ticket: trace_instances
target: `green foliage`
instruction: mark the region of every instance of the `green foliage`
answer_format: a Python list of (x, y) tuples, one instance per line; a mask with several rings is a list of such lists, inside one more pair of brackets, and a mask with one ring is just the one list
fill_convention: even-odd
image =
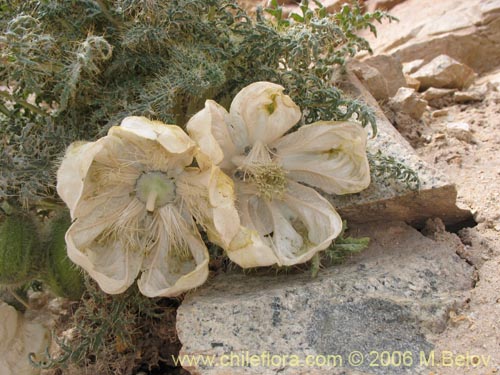
[(402, 183), (409, 189), (414, 190), (419, 190), (420, 186), (420, 181), (417, 172), (407, 166), (394, 158), (395, 157), (385, 155), (379, 150), (376, 154), (368, 153), (368, 157), (371, 173), (374, 178), (385, 181), (394, 181)]
[(4, 287), (16, 287), (30, 281), (38, 275), (38, 268), (43, 260), (38, 244), (39, 243), (38, 232), (31, 217), (26, 214), (14, 214), (10, 216), (6, 216), (0, 226), (0, 285)]
[(143, 296), (136, 287), (129, 288), (125, 293), (118, 295), (108, 295), (101, 291), (88, 277), (85, 284), (86, 291), (72, 317), (72, 321), (65, 323), (67, 329), (71, 326), (72, 332), (71, 337), (56, 336), (55, 340), (59, 347), (62, 354), (53, 357), (47, 349), (45, 360), (37, 361), (33, 355), (29, 358), (34, 367), (46, 369), (66, 368), (70, 367), (76, 373), (85, 372), (103, 374), (132, 373), (133, 368), (137, 368), (142, 363), (147, 363), (151, 366), (158, 362), (163, 348), (171, 345), (173, 340), (177, 343), (175, 336), (175, 300), (171, 306), (162, 305), (158, 299), (153, 299)]
[(318, 254), (312, 259), (311, 266), (311, 273), (312, 277), (316, 277), (321, 267), (322, 261), (329, 264), (340, 264), (346, 260), (350, 256), (362, 251), (368, 247), (370, 238), (366, 237), (361, 237), (357, 238), (349, 236), (347, 238), (345, 235), (346, 230), (348, 229), (346, 221), (343, 221), (343, 225), (341, 233), (339, 235), (326, 250)]
[(202, 108), (206, 99), (213, 99), (226, 106), (240, 89), (252, 82), (265, 80), (282, 84), (292, 98), (303, 110), (305, 123), (320, 120), (340, 120), (356, 117), (364, 126), (376, 124), (374, 115), (363, 103), (345, 98), (339, 90), (331, 85), (332, 72), (341, 68), (346, 58), (369, 48), (365, 40), (357, 36), (356, 32), (365, 28), (375, 31), (372, 23), (388, 16), (382, 13), (362, 14), (359, 6), (344, 6), (338, 14), (329, 15), (322, 7), (312, 12), (307, 1), (302, 2), (302, 14), (285, 21), (276, 2), (267, 11), (275, 16), (274, 20), (266, 19), (260, 9), (253, 18), (231, 0), (182, 0), (160, 1), (124, 0), (14, 0), (1, 5), (0, 38), (1, 51), (0, 92), (0, 199), (18, 198), (24, 206), (37, 205), (41, 200), (56, 197), (54, 169), (65, 147), (74, 140), (94, 140), (127, 115), (142, 115), (183, 126), (189, 117)]

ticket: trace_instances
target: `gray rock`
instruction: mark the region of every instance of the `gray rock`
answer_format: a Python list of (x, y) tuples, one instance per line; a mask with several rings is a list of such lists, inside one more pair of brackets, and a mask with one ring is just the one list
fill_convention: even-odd
[(453, 95), (456, 91), (456, 89), (449, 89), (437, 88), (431, 87), (422, 93), (422, 98), (430, 102), (436, 99), (440, 99), (444, 97), (452, 97)]
[(408, 87), (412, 88), (416, 91), (419, 91), (420, 87), (420, 81), (414, 78), (409, 75), (405, 74), (405, 79)]
[(498, 67), (500, 59), (500, 2), (496, 0), (407, 0), (391, 9), (390, 13), (399, 19), (399, 23), (386, 21), (381, 25), (377, 25), (377, 33), (376, 37), (367, 32), (363, 34), (368, 40), (375, 54), (389, 54), (398, 58), (404, 63), (419, 59), (423, 59), (426, 63), (441, 54), (445, 54), (469, 66), (478, 73), (488, 72)]
[(370, 66), (378, 70), (386, 82), (388, 98), (394, 96), (397, 92), (399, 88), (403, 87), (407, 87), (407, 83), (403, 73), (403, 68), (401, 62), (396, 58), (389, 55), (381, 55), (377, 55), (363, 61)]
[(416, 120), (420, 119), (425, 111), (428, 103), (424, 100), (420, 98), (417, 94), (414, 89), (411, 88), (401, 87), (393, 98), (390, 98), (389, 105), (393, 111), (398, 112), (402, 112), (409, 115), (411, 117)]
[(371, 153), (376, 153), (379, 149), (385, 155), (393, 157), (410, 168), (418, 174), (420, 181), (420, 187), (418, 191), (413, 191), (404, 184), (393, 180), (381, 178), (374, 178), (371, 185), (360, 193), (341, 196), (326, 196), (344, 217), (350, 222), (357, 223), (385, 220), (401, 220), (416, 226), (422, 226), (428, 217), (439, 217), (448, 225), (471, 219), (470, 211), (461, 209), (456, 206), (456, 189), (443, 174), (421, 160), (409, 143), (391, 124), (375, 100), (353, 73), (348, 73), (346, 82), (342, 88), (350, 96), (361, 100), (368, 104), (373, 110), (377, 119), (378, 137), (368, 139), (368, 148)]
[(448, 109), (440, 109), (433, 111), (431, 114), (432, 117), (435, 118), (446, 116), (450, 113), (449, 112)]
[(420, 81), (420, 88), (424, 90), (430, 87), (441, 88), (452, 88), (461, 89), (469, 87), (475, 77), (474, 71), (466, 65), (446, 55), (439, 55), (427, 64), (423, 66), (415, 72), (411, 74), (412, 77)]
[(387, 83), (385, 79), (381, 73), (375, 68), (364, 63), (356, 61), (352, 61), (349, 66), (349, 68), (363, 84), (370, 93), (375, 99), (379, 101), (383, 101), (388, 99), (390, 95), (389, 94)]
[(451, 105), (454, 101), (453, 96), (457, 89), (449, 89), (437, 88), (431, 87), (422, 93), (422, 99), (426, 100), (430, 106), (436, 108), (440, 108), (445, 107)]
[[(372, 239), (369, 248), (343, 265), (322, 270), (314, 280), (308, 273), (295, 273), (272, 275), (260, 273), (248, 274), (237, 272), (219, 275), (198, 290), (189, 294), (180, 306), (177, 316), (177, 329), (182, 345), (181, 355), (195, 355), (214, 356), (215, 361), (228, 360), (232, 352), (234, 366), (216, 367), (200, 363), (185, 363), (184, 367), (193, 374), (327, 374), (427, 374), (427, 369), (419, 365), (421, 354), (428, 355), (433, 348), (432, 335), (443, 331), (446, 327), (449, 311), (463, 302), (465, 292), (472, 287), (473, 268), (457, 256), (456, 244), (445, 236), (439, 236), (435, 239), (424, 237), (421, 233), (401, 222), (386, 222), (359, 227), (354, 235), (367, 235)], [(375, 367), (369, 364), (380, 363), (377, 354), (383, 351), (406, 353), (413, 360), (407, 366)], [(263, 354), (296, 356), (291, 364), (292, 357), (275, 357), (274, 364), (261, 358), (250, 366), (244, 361), (254, 354), (262, 358)], [(305, 360), (308, 355), (319, 363), (330, 355), (330, 366), (318, 367), (306, 366)], [(358, 351), (364, 359), (360, 366), (349, 366), (349, 354)]]
[(424, 66), (424, 60), (422, 59), (419, 59), (415, 60), (408, 62), (402, 64), (403, 68), (403, 73), (405, 74), (409, 74), (413, 73), (419, 69), (423, 64)]
[(489, 89), (492, 85), (487, 83), (486, 84), (478, 85), (473, 88), (466, 91), (461, 91), (455, 92), (453, 98), (456, 103), (461, 103), (478, 102), (484, 100)]
[(485, 96), (485, 95), (479, 92), (475, 91), (464, 91), (466, 92), (458, 91), (460, 92), (455, 92), (453, 97), (455, 102), (460, 104), (463, 103), (478, 102), (484, 100)]
[(397, 5), (407, 0), (372, 0), (367, 2), (367, 9), (370, 13), (376, 10), (381, 10), (386, 11), (390, 10), (396, 6)]

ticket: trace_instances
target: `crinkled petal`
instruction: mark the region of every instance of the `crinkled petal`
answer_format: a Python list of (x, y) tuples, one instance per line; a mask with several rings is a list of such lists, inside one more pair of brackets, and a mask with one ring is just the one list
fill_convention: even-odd
[[(265, 266), (269, 266), (275, 264), (281, 265), (270, 245), (269, 235), (273, 229), (270, 226), (266, 227), (265, 223), (270, 223), (270, 215), (264, 202), (257, 196), (247, 189), (246, 193), (239, 191), (238, 196), (238, 209), (240, 214), (241, 226), (237, 234), (227, 249), (227, 256), (234, 262), (243, 268), (249, 268)], [(256, 210), (262, 209), (261, 215), (256, 215)]]
[(3, 353), (8, 350), (10, 341), (16, 337), (16, 333), (18, 329), (22, 322), (22, 315), (13, 307), (2, 301), (0, 301), (0, 337), (2, 338), (0, 341), (0, 353)]
[[(242, 196), (238, 195), (242, 226), (246, 229), (241, 234), (251, 233), (258, 235), (259, 240), (255, 240), (250, 235), (235, 237), (243, 243), (245, 242), (239, 238), (245, 238), (254, 247), (247, 245), (247, 252), (246, 257), (240, 256), (237, 263), (243, 267), (249, 267), (246, 262), (252, 263), (252, 267), (265, 265), (258, 263), (263, 263), (255, 254), (262, 256), (269, 261), (274, 260), (274, 264), (290, 266), (308, 261), (319, 251), (328, 247), (333, 239), (339, 235), (342, 228), (342, 220), (330, 203), (313, 189), (289, 180), (287, 190), (282, 199), (269, 201), (254, 195)], [(228, 256), (233, 260), (229, 251)], [(273, 256), (268, 255), (272, 252)]]
[(185, 219), (185, 215), (181, 215), (175, 207), (167, 205), (158, 211), (155, 241), (144, 261), (143, 272), (138, 282), (140, 292), (149, 297), (173, 297), (201, 285), (206, 281), (209, 271), (208, 267), (209, 257), (208, 251), (193, 221), (189, 224)]
[[(130, 132), (140, 137), (159, 142), (168, 152), (178, 154), (187, 152), (195, 147), (195, 144), (191, 138), (179, 127), (175, 125), (168, 125), (158, 121), (153, 121), (143, 117), (131, 116), (124, 119), (123, 120), (119, 128)], [(116, 127), (114, 127), (112, 131), (116, 131)]]
[(231, 105), (230, 110), (232, 133), (239, 138), (232, 137), (238, 149), (242, 149), (247, 146), (252, 145), (259, 141), (265, 144), (269, 144), (279, 138), (295, 125), (301, 119), (301, 113), (299, 107), (293, 103), (289, 96), (283, 94), (284, 87), (268, 82), (256, 82), (242, 89), (235, 97)]
[(287, 206), (282, 202), (274, 201), (272, 202), (266, 202), (271, 213), (272, 221), (272, 227), (273, 231), (271, 235), (272, 243), (272, 247), (281, 264), (286, 265), (291, 265), (299, 263), (303, 263), (300, 260), (303, 254), (309, 250), (305, 240), (302, 236), (305, 233), (299, 233), (297, 229), (289, 222), (293, 220), (293, 213), (289, 211)]
[(277, 150), (277, 159), (288, 173), (289, 178), (317, 187), (330, 194), (341, 194), (356, 193), (366, 188), (370, 183), (370, 174), (366, 151), (366, 132), (360, 125), (350, 122), (319, 122), (309, 125), (303, 126), (296, 131), (283, 137), (271, 145)]
[(178, 177), (177, 182), (177, 192), (188, 209), (195, 218), (198, 223), (206, 230), (210, 240), (222, 247), (226, 248), (238, 231), (240, 225), (239, 216), (235, 206), (235, 197), (233, 183), (231, 179), (221, 171), (218, 167), (211, 165), (208, 169), (200, 170), (197, 168), (191, 168)]
[(284, 196), (283, 200), (289, 210), (295, 214), (294, 220), (302, 222), (297, 224), (300, 233), (304, 225), (307, 235), (307, 241), (305, 241), (310, 247), (300, 258), (298, 263), (308, 260), (318, 251), (327, 248), (336, 237), (341, 233), (342, 227), (342, 221), (339, 215), (331, 204), (317, 192), (313, 189), (289, 180), (287, 190)]
[[(226, 169), (231, 167), (230, 161), (237, 151), (230, 134), (229, 127), (229, 115), (224, 108), (212, 100), (207, 100), (205, 104), (205, 108), (194, 115), (187, 124), (186, 128), (192, 139), (196, 141), (202, 154), (207, 157), (209, 161), (220, 166), (221, 168)], [(202, 164), (198, 159), (198, 164)]]
[[(40, 373), (40, 369), (37, 369), (30, 364), (28, 357), (30, 353), (34, 353), (36, 359), (40, 360), (50, 342), (50, 333), (48, 329), (37, 321), (27, 319), (19, 312), (4, 302), (0, 302), (0, 373), (3, 375), (34, 375)], [(40, 354), (40, 358), (36, 357)]]
[(196, 145), (180, 127), (173, 125), (155, 124), (157, 138), (153, 140), (148, 137), (143, 137), (143, 131), (137, 132), (130, 128), (125, 128), (121, 126), (116, 126), (111, 128), (108, 134), (121, 139), (124, 142), (127, 158), (129, 154), (132, 163), (138, 163), (144, 170), (177, 171), (179, 174), (183, 168), (191, 164), (196, 150)]
[(132, 162), (133, 156), (128, 154), (130, 150), (122, 140), (114, 136), (107, 136), (100, 140), (104, 142), (100, 151), (94, 156), (94, 160), (90, 167), (84, 180), (83, 189), (79, 199), (73, 210), (73, 218), (86, 216), (98, 206), (105, 205), (110, 199), (128, 196), (131, 192), (135, 191), (136, 182), (141, 174), (139, 167)]
[(95, 157), (102, 149), (107, 140), (104, 138), (96, 142), (73, 142), (68, 148), (57, 173), (57, 191), (59, 195), (67, 205), (70, 211), (71, 216), (74, 217), (74, 211), (84, 189), (84, 183), (89, 169)]
[[(144, 249), (133, 246), (128, 246), (127, 237), (122, 233), (118, 233), (114, 236), (110, 236), (105, 240), (101, 238), (104, 232), (121, 219), (125, 218), (130, 214), (126, 213), (127, 208), (133, 208), (134, 214), (138, 215), (146, 210), (140, 202), (134, 208), (128, 197), (121, 197), (111, 199), (103, 205), (97, 207), (86, 216), (80, 217), (71, 225), (65, 236), (69, 258), (76, 264), (86, 270), (89, 274), (99, 285), (104, 292), (111, 294), (123, 293), (133, 283), (139, 272), (144, 254)], [(134, 232), (129, 234), (133, 236)]]
[(227, 250), (227, 254), (231, 261), (243, 268), (251, 268), (267, 266), (276, 264), (281, 265), (278, 258), (276, 256), (270, 246), (264, 243), (258, 232), (242, 226)]

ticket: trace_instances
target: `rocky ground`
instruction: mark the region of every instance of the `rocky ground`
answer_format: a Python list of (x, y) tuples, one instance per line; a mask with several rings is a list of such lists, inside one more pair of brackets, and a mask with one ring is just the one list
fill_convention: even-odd
[[(455, 361), (449, 366), (437, 363), (423, 368), (412, 367), (408, 372), (441, 375), (470, 374), (485, 375), (500, 374), (500, 75), (498, 59), (500, 48), (500, 3), (496, 0), (406, 0), (384, 1), (366, 0), (368, 10), (385, 9), (400, 19), (400, 23), (384, 24), (378, 28), (378, 38), (370, 40), (375, 53), (350, 64), (349, 68), (377, 100), (387, 118), (414, 148), (422, 160), (446, 175), (458, 190), (457, 205), (472, 212), (474, 220), (453, 223), (445, 228), (439, 219), (429, 220), (419, 236), (401, 229), (401, 224), (387, 224), (388, 236), (371, 232), (374, 244), (367, 252), (336, 271), (326, 271), (319, 283), (310, 283), (300, 278), (293, 281), (251, 279), (240, 285), (238, 275), (215, 279), (210, 288), (188, 297), (179, 310), (177, 325), (185, 354), (211, 354), (253, 346), (266, 351), (283, 341), (278, 348), (317, 353), (317, 341), (322, 343), (322, 351), (331, 352), (339, 348), (365, 348), (371, 342), (376, 344), (391, 343), (391, 332), (408, 329), (406, 346), (424, 351), (428, 342), (436, 352), (436, 363), (450, 352)], [(385, 265), (384, 258), (413, 246), (420, 262)], [(357, 272), (357, 282), (350, 280), (350, 267), (361, 263), (370, 266), (373, 260), (375, 268), (366, 275)], [(338, 372), (351, 374), (406, 373), (406, 369), (359, 368), (360, 372)], [(297, 332), (298, 342), (288, 339), (286, 333), (298, 325), (306, 324), (310, 329)], [(310, 340), (306, 335), (316, 329), (329, 332), (324, 341)], [(418, 278), (418, 269), (437, 266), (443, 272), (428, 272), (428, 280)], [(187, 367), (195, 373), (227, 373), (222, 370)], [(466, 272), (451, 259), (455, 252), (472, 272)], [(282, 368), (268, 373), (306, 374), (296, 369)], [(375, 331), (359, 331), (366, 320), (374, 323)], [(322, 330), (320, 324), (331, 322), (325, 316), (337, 317), (336, 323)], [(324, 1), (331, 10), (337, 10), (341, 1)], [(433, 241), (434, 254), (425, 252), (428, 238)], [(455, 289), (441, 286), (457, 277), (463, 285), (454, 280)], [(395, 326), (386, 318), (397, 310)], [(426, 300), (429, 296), (437, 305), (429, 310)], [(263, 293), (253, 287), (261, 284), (269, 286)], [(304, 303), (309, 307), (302, 319), (294, 314), (302, 314)], [(347, 325), (343, 331), (336, 324), (343, 319)], [(292, 2), (283, 0), (289, 11), (294, 9)], [(387, 272), (380, 274), (374, 270), (388, 266)], [(280, 318), (284, 315), (296, 318), (295, 322)], [(247, 322), (249, 315), (255, 318), (257, 325)], [(320, 303), (323, 297), (329, 301), (328, 307)], [(400, 267), (409, 278), (397, 274)], [(424, 333), (425, 342), (420, 341), (419, 331)], [(388, 280), (398, 280), (399, 286), (392, 285)], [(193, 338), (193, 329), (203, 338)], [(318, 321), (309, 325), (307, 316)], [(414, 280), (424, 283), (415, 287)], [(389, 309), (384, 303), (395, 304)], [(253, 372), (239, 369), (242, 374)]]
[[(500, 364), (500, 180), (500, 93), (497, 86), (493, 84), (496, 75), (486, 73), (476, 81), (489, 86), (484, 99), (473, 103), (455, 104), (442, 108), (442, 116), (432, 118), (432, 114), (425, 116), (422, 137), (425, 141), (416, 149), (423, 159), (439, 168), (458, 186), (458, 203), (473, 210), (477, 226), (460, 230), (458, 234), (465, 247), (465, 251), (461, 256), (477, 268), (478, 280), (475, 286), (470, 292), (468, 303), (460, 310), (450, 315), (450, 324), (444, 333), (436, 337), (437, 346), (441, 349), (461, 353), (470, 352), (483, 355), (491, 355), (492, 363)], [(449, 129), (449, 123), (466, 123), (470, 129), (454, 135)], [(439, 369), (439, 374), (456, 374), (457, 368)]]
[[(473, 68), (476, 74), (470, 86), (463, 83), (437, 86), (448, 86), (449, 92), (437, 92), (439, 98), (433, 97), (437, 90), (428, 89), (418, 96), (409, 108), (417, 109), (419, 120), (399, 119), (394, 114), (394, 105), (387, 111), (394, 124), (416, 149), (421, 158), (445, 173), (458, 188), (458, 204), (472, 211), (477, 225), (459, 230), (458, 235), (466, 248), (460, 255), (477, 269), (477, 281), (463, 307), (457, 311), (451, 311), (448, 328), (435, 338), (437, 348), (456, 353), (472, 353), (491, 357), (492, 366), (474, 372), (470, 369), (452, 367), (436, 369), (436, 374), (492, 374), (500, 372), (500, 148), (500, 74), (498, 70), (498, 60), (493, 55), (497, 53), (500, 33), (499, 1), (461, 1), (419, 2), (408, 0), (390, 11), (401, 20), (399, 24), (387, 24), (381, 27), (378, 40), (373, 39), (376, 53), (387, 53), (403, 62), (404, 71), (414, 77), (419, 69), (412, 64), (432, 61), (435, 56), (445, 53)], [(380, 101), (387, 104), (385, 108), (391, 107), (391, 99)], [(427, 99), (427, 105), (422, 106), (418, 101)], [(412, 83), (407, 74), (407, 84)], [(459, 90), (466, 91), (464, 96)]]

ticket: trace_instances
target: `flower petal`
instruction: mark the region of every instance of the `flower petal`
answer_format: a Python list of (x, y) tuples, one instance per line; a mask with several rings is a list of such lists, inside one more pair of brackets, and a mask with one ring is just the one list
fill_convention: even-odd
[(120, 127), (111, 127), (109, 134), (113, 134), (120, 129), (131, 133), (143, 138), (159, 142), (167, 151), (173, 154), (180, 154), (191, 151), (195, 148), (196, 145), (192, 139), (179, 127), (175, 125), (167, 125), (159, 121), (153, 121), (143, 117), (132, 116), (123, 119)]
[(196, 145), (181, 128), (174, 125), (167, 125), (160, 123), (154, 125), (156, 137), (154, 140), (142, 136), (145, 132), (139, 131), (139, 132), (119, 126), (112, 127), (108, 133), (110, 136), (118, 138), (122, 140), (125, 146), (123, 151), (131, 163), (139, 164), (145, 170), (176, 171), (176, 174), (181, 172), (183, 168), (192, 163), (196, 149)]
[(73, 142), (68, 148), (61, 164), (57, 172), (57, 192), (69, 208), (71, 216), (74, 217), (74, 211), (84, 189), (84, 182), (88, 171), (97, 153), (102, 150), (104, 141), (106, 140), (102, 139), (96, 142)]
[[(242, 194), (238, 193), (238, 207), (242, 224), (237, 234), (227, 249), (227, 256), (234, 262), (243, 268), (250, 268), (277, 264), (282, 265), (270, 246), (271, 243), (267, 237), (273, 229), (265, 224), (270, 222), (270, 214), (264, 210), (266, 207), (261, 198), (252, 194)], [(255, 212), (262, 208), (263, 210), (258, 218), (256, 217)], [(261, 220), (267, 218), (269, 220)]]
[(211, 100), (207, 100), (205, 104), (205, 108), (194, 115), (187, 124), (186, 128), (191, 138), (197, 142), (200, 148), (201, 153), (208, 157), (211, 162), (218, 165), (222, 168), (231, 168), (230, 160), (236, 153), (236, 148), (232, 140), (228, 126), (229, 120), (229, 114), (222, 106)]
[(319, 250), (324, 249), (330, 245), (331, 241), (341, 233), (342, 227), (342, 221), (339, 215), (331, 204), (323, 197), (313, 189), (289, 180), (287, 192), (285, 193), (284, 200), (289, 209), (293, 211), (306, 227), (308, 240), (311, 244), (315, 244), (315, 250)]
[(135, 189), (136, 182), (141, 173), (137, 165), (134, 165), (134, 155), (129, 155), (130, 147), (117, 137), (113, 136), (106, 136), (97, 142), (102, 142), (103, 146), (99, 152), (94, 156), (94, 160), (88, 169), (83, 185), (84, 185), (79, 199), (73, 210), (73, 218), (86, 216), (98, 206), (105, 205), (111, 198), (128, 197)]
[(293, 265), (308, 261), (319, 251), (323, 250), (329, 246), (332, 240), (340, 234), (342, 227), (342, 222), (340, 217), (328, 201), (312, 189), (289, 180), (288, 188), (282, 200), (275, 200), (267, 203), (271, 212), (273, 232), (272, 239), (273, 248), (282, 265)]
[(250, 268), (268, 266), (275, 264), (281, 265), (278, 259), (271, 248), (263, 242), (257, 231), (242, 226), (227, 250), (228, 257), (236, 264), (243, 268)]
[(271, 236), (272, 240), (272, 247), (281, 264), (286, 265), (294, 265), (292, 264), (302, 263), (298, 260), (303, 253), (308, 250), (305, 240), (299, 232), (293, 227), (291, 223), (293, 213), (289, 212), (286, 205), (278, 201), (266, 202), (268, 204), (272, 219), (272, 225), (273, 231)]
[(318, 122), (310, 125), (303, 126), (296, 131), (283, 137), (270, 146), (277, 150), (277, 157), (283, 168), (287, 170), (289, 178), (317, 187), (330, 194), (341, 194), (356, 193), (366, 188), (370, 183), (370, 174), (366, 151), (366, 132), (360, 125), (350, 122)]
[(274, 141), (283, 135), (299, 121), (301, 117), (300, 110), (287, 95), (283, 94), (284, 87), (268, 82), (256, 82), (242, 89), (235, 97), (231, 105), (230, 110), (232, 133), (239, 138), (232, 138), (238, 148), (241, 149), (258, 141), (268, 144)]
[[(104, 205), (96, 206), (94, 210), (86, 216), (78, 218), (68, 230), (65, 237), (68, 250), (68, 256), (72, 261), (86, 270), (93, 279), (97, 281), (103, 291), (110, 294), (122, 293), (133, 283), (139, 272), (142, 261), (144, 249), (133, 246), (127, 246), (127, 237), (117, 233), (110, 241), (101, 241), (100, 236), (120, 219), (124, 220), (128, 217), (139, 220), (135, 215), (145, 212), (144, 205), (136, 200), (130, 202), (130, 198), (121, 197), (111, 199)], [(131, 236), (137, 231), (132, 228), (124, 228), (132, 231)]]
[(39, 374), (40, 370), (32, 366), (27, 358), (32, 352), (35, 357), (40, 356), (39, 360), (43, 356), (48, 345), (50, 345), (50, 333), (48, 329), (35, 318), (28, 319), (19, 312), (13, 307), (5, 303), (0, 301), (0, 373), (3, 375), (15, 375), (19, 374), (26, 375), (32, 375)]
[(140, 292), (149, 297), (173, 297), (201, 285), (206, 281), (209, 272), (208, 267), (209, 256), (207, 248), (201, 238), (194, 222), (188, 223), (175, 207), (167, 205), (159, 210), (157, 215), (155, 242), (150, 251), (144, 260), (143, 272), (138, 282)]
[(240, 225), (239, 216), (235, 206), (235, 197), (232, 180), (217, 167), (211, 164), (210, 168), (201, 171), (197, 168), (191, 168), (177, 178), (177, 193), (182, 197), (182, 204), (185, 204), (198, 223), (206, 230), (210, 240), (222, 247), (226, 248), (238, 231)]
[(0, 301), (0, 336), (3, 340), (0, 340), (0, 353), (2, 353), (7, 350), (8, 350), (11, 339), (12, 341), (16, 336), (16, 332), (21, 324), (22, 322), (22, 317), (20, 313), (13, 307), (2, 301)]

